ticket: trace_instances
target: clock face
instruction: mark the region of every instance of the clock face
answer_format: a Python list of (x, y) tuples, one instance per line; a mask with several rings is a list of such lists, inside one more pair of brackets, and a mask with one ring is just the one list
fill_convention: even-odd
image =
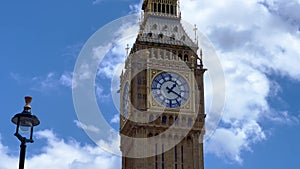
[(126, 83), (123, 90), (123, 99), (122, 97), (123, 101), (122, 103), (123, 113), (123, 117), (126, 118), (127, 118), (128, 114), (129, 100), (129, 84), (127, 81)]
[(180, 107), (186, 103), (189, 97), (189, 86), (186, 80), (180, 75), (176, 73), (172, 72), (163, 72), (155, 76), (155, 77), (152, 82), (152, 94), (155, 100), (161, 105), (170, 108), (176, 108)]

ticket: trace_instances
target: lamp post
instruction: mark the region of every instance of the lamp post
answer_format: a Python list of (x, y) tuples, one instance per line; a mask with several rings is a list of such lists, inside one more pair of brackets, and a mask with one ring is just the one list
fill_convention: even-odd
[[(40, 123), (39, 119), (34, 115), (31, 112), (31, 108), (30, 104), (32, 100), (32, 97), (28, 96), (25, 97), (26, 106), (25, 104), (24, 109), (22, 112), (15, 115), (14, 116), (11, 120), (15, 125), (16, 123), (16, 131), (14, 135), (18, 138), (21, 143), (20, 146), (20, 152), (19, 165), (19, 169), (24, 169), (25, 158), (26, 148), (26, 143), (32, 143), (34, 142), (33, 137), (33, 127), (39, 125)], [(22, 134), (25, 134), (25, 136), (20, 135)]]

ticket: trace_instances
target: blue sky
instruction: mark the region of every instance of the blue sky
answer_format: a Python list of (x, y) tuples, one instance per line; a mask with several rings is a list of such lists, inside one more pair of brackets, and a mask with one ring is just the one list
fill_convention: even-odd
[[(222, 120), (214, 134), (205, 144), (205, 168), (241, 169), (266, 168), (280, 169), (285, 168), (292, 169), (298, 167), (298, 158), (300, 137), (298, 133), (299, 129), (300, 107), (297, 97), (300, 90), (300, 18), (298, 14), (300, 2), (296, 0), (287, 1), (281, 0), (253, 0), (249, 1), (227, 0), (220, 2), (216, 0), (186, 0), (181, 2), (183, 19), (193, 24), (197, 24), (200, 31), (211, 40), (220, 59), (226, 80), (226, 100)], [(96, 168), (100, 166), (104, 168), (120, 168), (120, 158), (102, 150), (86, 134), (83, 129), (97, 131), (98, 129), (79, 122), (74, 108), (72, 96), (72, 74), (80, 51), (88, 39), (100, 28), (112, 21), (124, 16), (138, 11), (140, 0), (118, 0), (110, 1), (106, 0), (98, 1), (87, 0), (73, 1), (65, 1), (29, 1), (23, 2), (1, 1), (0, 6), (0, 55), (3, 63), (0, 69), (1, 86), (0, 141), (0, 169), (17, 168), (19, 151), (19, 143), (13, 135), (15, 127), (10, 121), (11, 117), (22, 110), (24, 105), (23, 96), (28, 95), (33, 96), (32, 111), (41, 119), (41, 125), (36, 128), (36, 142), (28, 146), (26, 165), (28, 169), (50, 167), (59, 169)], [(127, 37), (125, 32), (131, 27), (120, 27), (124, 40), (112, 47), (103, 64), (99, 68), (95, 91), (98, 103), (108, 123), (117, 130), (118, 126), (117, 109), (113, 107), (114, 101), (111, 96), (111, 80), (117, 70), (115, 65), (120, 65), (125, 52), (125, 43), (132, 43), (132, 37)], [(206, 113), (210, 113), (210, 97), (207, 91)], [(107, 145), (117, 145), (118, 140), (114, 139)], [(210, 89), (208, 79), (206, 89)]]

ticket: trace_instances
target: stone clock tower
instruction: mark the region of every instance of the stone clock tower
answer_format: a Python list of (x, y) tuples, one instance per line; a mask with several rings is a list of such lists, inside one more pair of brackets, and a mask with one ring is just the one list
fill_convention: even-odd
[(187, 34), (181, 22), (181, 15), (179, 5), (179, 0), (144, 0), (142, 8), (143, 12), (142, 20), (140, 24), (140, 31), (125, 63), (125, 69), (122, 73), (121, 77), (120, 102), (120, 125), (122, 160), (122, 169), (204, 169), (203, 156), (203, 136), (205, 132), (205, 126), (203, 75), (205, 71), (202, 64), (202, 52), (198, 47), (198, 43), (190, 38)]

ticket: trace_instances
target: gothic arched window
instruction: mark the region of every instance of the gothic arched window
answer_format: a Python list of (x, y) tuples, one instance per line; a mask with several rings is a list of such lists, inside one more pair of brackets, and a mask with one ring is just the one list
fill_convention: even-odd
[(184, 61), (188, 61), (188, 55), (186, 53), (184, 56)]
[(178, 54), (178, 59), (182, 60), (182, 54)]

